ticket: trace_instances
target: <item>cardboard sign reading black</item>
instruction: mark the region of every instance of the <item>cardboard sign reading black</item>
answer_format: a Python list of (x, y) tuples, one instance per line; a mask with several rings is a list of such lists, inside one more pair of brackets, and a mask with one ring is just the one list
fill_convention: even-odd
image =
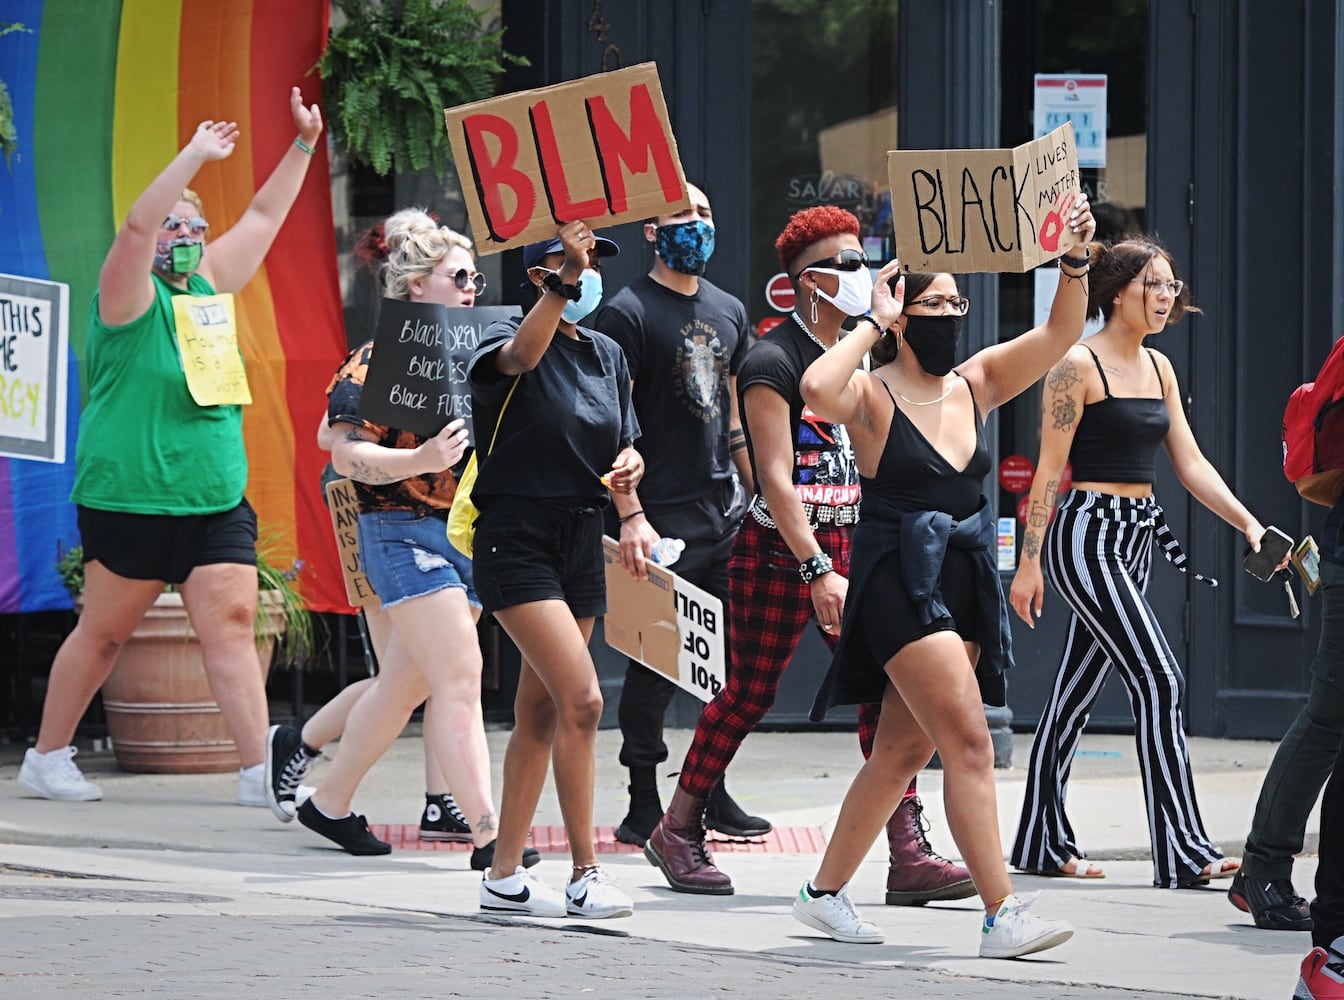
[(465, 418), (472, 445), (475, 441), (471, 418), (471, 394), (467, 379), (467, 365), (485, 329), (495, 321), (522, 316), (517, 306), (465, 307), (454, 308), (384, 298), (375, 335), (374, 347), (357, 415), (370, 422), (412, 432), (430, 438), (454, 419)]

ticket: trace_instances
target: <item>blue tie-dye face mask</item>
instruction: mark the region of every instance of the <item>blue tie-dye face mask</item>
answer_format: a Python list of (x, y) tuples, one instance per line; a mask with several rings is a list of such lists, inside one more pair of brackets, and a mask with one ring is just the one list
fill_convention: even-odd
[(669, 268), (678, 272), (691, 275), (703, 275), (715, 246), (715, 228), (699, 218), (688, 222), (671, 224), (657, 227), (655, 231), (655, 248), (657, 254)]

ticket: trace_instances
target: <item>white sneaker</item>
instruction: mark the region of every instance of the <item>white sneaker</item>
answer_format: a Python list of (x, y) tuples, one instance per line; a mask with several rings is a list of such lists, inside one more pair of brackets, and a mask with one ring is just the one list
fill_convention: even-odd
[(67, 746), (42, 754), (31, 748), (27, 749), (17, 779), (20, 787), (39, 796), (52, 800), (67, 801), (93, 801), (102, 799), (102, 791), (97, 785), (87, 781), (73, 759), (77, 752), (75, 746)]
[(263, 763), (240, 769), (236, 803), (240, 805), (268, 808), (269, 804), (265, 789), (265, 764)]
[(1066, 922), (1042, 918), (1026, 911), (1037, 899), (1037, 892), (1021, 897), (1010, 895), (1004, 900), (991, 926), (983, 923), (979, 954), (983, 958), (1015, 958), (1058, 946), (1073, 937), (1073, 928)]
[(479, 895), (481, 910), (546, 917), (564, 917), (566, 913), (566, 898), (564, 894), (547, 886), (520, 865), (515, 870), (513, 874), (500, 879), (490, 879), (488, 869), (483, 875)]
[(857, 911), (843, 886), (836, 894), (813, 897), (808, 890), (810, 883), (805, 883), (794, 900), (791, 913), (797, 920), (842, 942), (853, 943), (883, 943), (884, 934), (876, 925), (862, 918)]
[(569, 883), (565, 889), (567, 913), (571, 916), (598, 919), (628, 916), (633, 915), (633, 902), (601, 867), (586, 869), (578, 880)]

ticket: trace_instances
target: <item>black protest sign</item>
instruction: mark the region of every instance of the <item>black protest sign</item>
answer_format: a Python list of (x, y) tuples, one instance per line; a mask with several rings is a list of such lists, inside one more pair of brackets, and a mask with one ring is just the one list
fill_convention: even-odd
[(1078, 240), (1065, 223), (1064, 211), (1081, 188), (1071, 121), (1040, 138), (1011, 149), (888, 151), (888, 169), (897, 255), (905, 272), (1024, 272), (1068, 252)]
[(467, 365), (488, 325), (522, 315), (517, 306), (467, 307), (456, 308), (384, 298), (375, 334), (373, 350), (357, 414), (363, 420), (431, 437), (453, 420), (463, 418), (472, 434), (471, 392), (467, 380)]

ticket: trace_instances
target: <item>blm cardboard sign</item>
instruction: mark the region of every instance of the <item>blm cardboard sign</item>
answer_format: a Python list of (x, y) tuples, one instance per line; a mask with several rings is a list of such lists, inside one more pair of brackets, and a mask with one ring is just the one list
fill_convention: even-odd
[(1077, 242), (1064, 217), (1071, 198), (1081, 190), (1072, 123), (1067, 123), (1042, 137), (1011, 149), (887, 151), (896, 251), (905, 272), (1026, 272), (1069, 251)]
[(727, 625), (720, 600), (661, 567), (650, 565), (648, 580), (640, 581), (631, 576), (621, 564), (618, 541), (604, 536), (604, 558), (609, 607), (603, 624), (607, 644), (660, 674), (706, 703), (721, 690), (726, 677), (724, 643)]
[(68, 357), (68, 284), (11, 275), (0, 275), (0, 456), (58, 463), (65, 461)]
[(557, 85), (506, 95), (445, 110), (444, 117), (478, 252), (493, 253), (553, 236), (560, 224), (583, 219), (596, 228), (665, 214), (689, 206), (686, 184), (655, 64), (650, 62)]
[(352, 481), (348, 479), (337, 479), (327, 484), (325, 490), (344, 580), (347, 598), (350, 605), (360, 607), (380, 603), (362, 568), (358, 537), (358, 503)]
[(364, 420), (431, 437), (454, 419), (465, 419), (474, 445), (470, 390), (467, 380), (467, 365), (487, 326), (499, 320), (520, 317), (521, 311), (517, 306), (471, 307), (456, 308), (384, 298), (375, 333), (374, 346), (357, 414)]

